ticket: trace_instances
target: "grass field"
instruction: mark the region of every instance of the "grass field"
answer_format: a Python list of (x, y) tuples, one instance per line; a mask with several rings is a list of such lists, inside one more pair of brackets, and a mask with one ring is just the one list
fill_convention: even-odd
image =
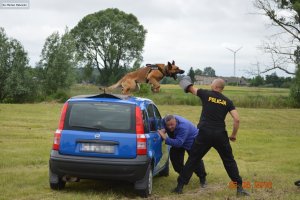
[[(287, 108), (292, 107), (292, 103), (289, 97), (289, 89), (277, 88), (268, 88), (246, 87), (226, 86), (224, 92), (225, 95), (232, 99), (237, 107), (252, 108)], [(200, 105), (199, 98), (190, 94), (185, 95), (181, 88), (177, 85), (161, 85), (161, 92), (157, 94), (152, 92), (144, 93), (139, 92), (135, 93), (136, 96), (140, 96), (152, 99), (156, 104), (165, 105)], [(91, 85), (74, 85), (71, 90), (70, 97), (78, 94), (96, 94), (100, 92), (97, 86)], [(209, 89), (209, 86), (203, 86), (195, 85), (199, 88)], [(121, 92), (121, 90), (116, 90), (115, 93)], [(150, 91), (150, 85), (148, 89)]]
[[(52, 103), (41, 103), (39, 104), (0, 104), (0, 143), (1, 147), (0, 156), (0, 199), (19, 199), (23, 200), (56, 199), (70, 200), (77, 199), (126, 199), (139, 198), (135, 193), (132, 185), (127, 183), (84, 180), (79, 183), (73, 183), (67, 184), (66, 189), (58, 192), (50, 190), (48, 182), (48, 163), (49, 155), (52, 144), (53, 134), (57, 127), (62, 104)], [(241, 125), (237, 142), (231, 144), (239, 167), (240, 173), (244, 180), (250, 183), (250, 192), (252, 197), (243, 199), (300, 199), (300, 189), (293, 185), (294, 181), (300, 179), (300, 156), (299, 152), (300, 136), (300, 109), (260, 109), (238, 108), (241, 116)], [(215, 150), (211, 149), (209, 153), (203, 158), (208, 172), (208, 188), (204, 189), (199, 188), (197, 177), (193, 176), (190, 183), (184, 190), (184, 194), (178, 196), (170, 193), (171, 189), (175, 187), (177, 175), (171, 168), (170, 177), (155, 177), (152, 199), (235, 199), (235, 190), (228, 188), (229, 180), (221, 161)], [(184, 116), (196, 124), (201, 110), (201, 106), (190, 106), (158, 105), (161, 114), (172, 113)], [(272, 182), (272, 188), (254, 188), (255, 182)], [(232, 120), (227, 118), (228, 129), (230, 133)], [(93, 87), (88, 93), (95, 93)], [(235, 92), (234, 87), (231, 92)]]

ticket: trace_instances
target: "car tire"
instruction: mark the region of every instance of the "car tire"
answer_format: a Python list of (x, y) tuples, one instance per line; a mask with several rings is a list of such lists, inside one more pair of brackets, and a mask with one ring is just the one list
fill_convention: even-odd
[(149, 165), (145, 176), (145, 182), (146, 188), (144, 189), (139, 189), (138, 192), (141, 197), (146, 198), (150, 196), (152, 192), (153, 180), (153, 172), (152, 167), (153, 166)]
[(60, 177), (56, 174), (51, 171), (51, 169), (49, 169), (49, 180), (50, 188), (54, 190), (61, 190), (65, 188), (66, 182), (62, 180), (62, 177)]
[(161, 176), (165, 176), (165, 177), (169, 176), (169, 160), (168, 160), (165, 165), (164, 169), (159, 172), (160, 177)]

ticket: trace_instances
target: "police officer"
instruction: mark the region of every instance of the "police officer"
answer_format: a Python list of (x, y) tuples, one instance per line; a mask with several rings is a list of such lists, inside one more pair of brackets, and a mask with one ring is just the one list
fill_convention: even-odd
[[(174, 169), (178, 174), (181, 172), (184, 166), (184, 157), (186, 150), (189, 155), (190, 150), (195, 138), (198, 134), (198, 130), (191, 122), (184, 118), (180, 116), (176, 115), (166, 115), (162, 121), (163, 129), (159, 130), (159, 133), (165, 141), (165, 143), (171, 146), (170, 151), (170, 159)], [(201, 159), (197, 165), (194, 170), (193, 170), (200, 180), (200, 185), (202, 188), (206, 187), (206, 175), (204, 164)]]
[[(211, 90), (198, 89), (193, 86), (190, 77), (186, 76), (180, 81), (180, 85), (186, 93), (189, 92), (197, 96), (201, 99), (203, 108), (198, 126), (199, 132), (191, 149), (188, 159), (177, 180), (178, 183), (173, 192), (182, 193), (183, 186), (188, 183), (194, 170), (199, 164), (204, 155), (209, 151), (211, 147), (216, 149), (222, 160), (227, 173), (233, 182), (237, 184), (237, 196), (249, 196), (249, 193), (244, 190), (242, 186), (242, 178), (240, 177), (238, 168), (236, 162), (232, 153), (232, 149), (229, 140), (233, 142), (236, 141), (237, 133), (239, 126), (239, 115), (232, 101), (222, 94), (225, 84), (224, 80), (220, 79), (215, 79), (211, 85)], [(232, 133), (229, 137), (225, 128), (225, 118), (228, 112), (229, 112), (233, 119), (233, 128)]]

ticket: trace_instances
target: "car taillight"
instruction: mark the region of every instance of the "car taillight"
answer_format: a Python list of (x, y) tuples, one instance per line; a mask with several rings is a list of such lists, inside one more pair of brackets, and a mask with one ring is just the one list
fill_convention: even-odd
[(146, 155), (147, 153), (147, 139), (145, 134), (144, 133), (144, 128), (142, 114), (141, 109), (138, 107), (136, 107), (136, 125), (137, 143), (137, 155)]
[(56, 131), (54, 135), (53, 147), (51, 148), (54, 150), (59, 150), (60, 141), (61, 135), (61, 133), (64, 127), (64, 123), (67, 109), (68, 107), (68, 103), (65, 103), (62, 109), (61, 116), (59, 123), (58, 129)]
[(54, 135), (53, 147), (52, 148), (53, 150), (57, 150), (58, 152), (59, 148), (61, 135), (61, 132), (62, 130), (57, 129)]
[(64, 126), (64, 124), (66, 113), (68, 106), (68, 102), (66, 102), (63, 107), (61, 112), (61, 116), (58, 128), (59, 130), (63, 130)]

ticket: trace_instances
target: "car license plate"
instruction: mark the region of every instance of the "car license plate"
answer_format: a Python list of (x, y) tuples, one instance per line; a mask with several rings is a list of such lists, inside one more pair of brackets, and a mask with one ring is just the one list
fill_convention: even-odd
[(112, 145), (107, 145), (95, 143), (81, 143), (81, 146), (80, 151), (85, 152), (89, 152), (104, 153), (113, 154), (114, 152), (114, 146)]

